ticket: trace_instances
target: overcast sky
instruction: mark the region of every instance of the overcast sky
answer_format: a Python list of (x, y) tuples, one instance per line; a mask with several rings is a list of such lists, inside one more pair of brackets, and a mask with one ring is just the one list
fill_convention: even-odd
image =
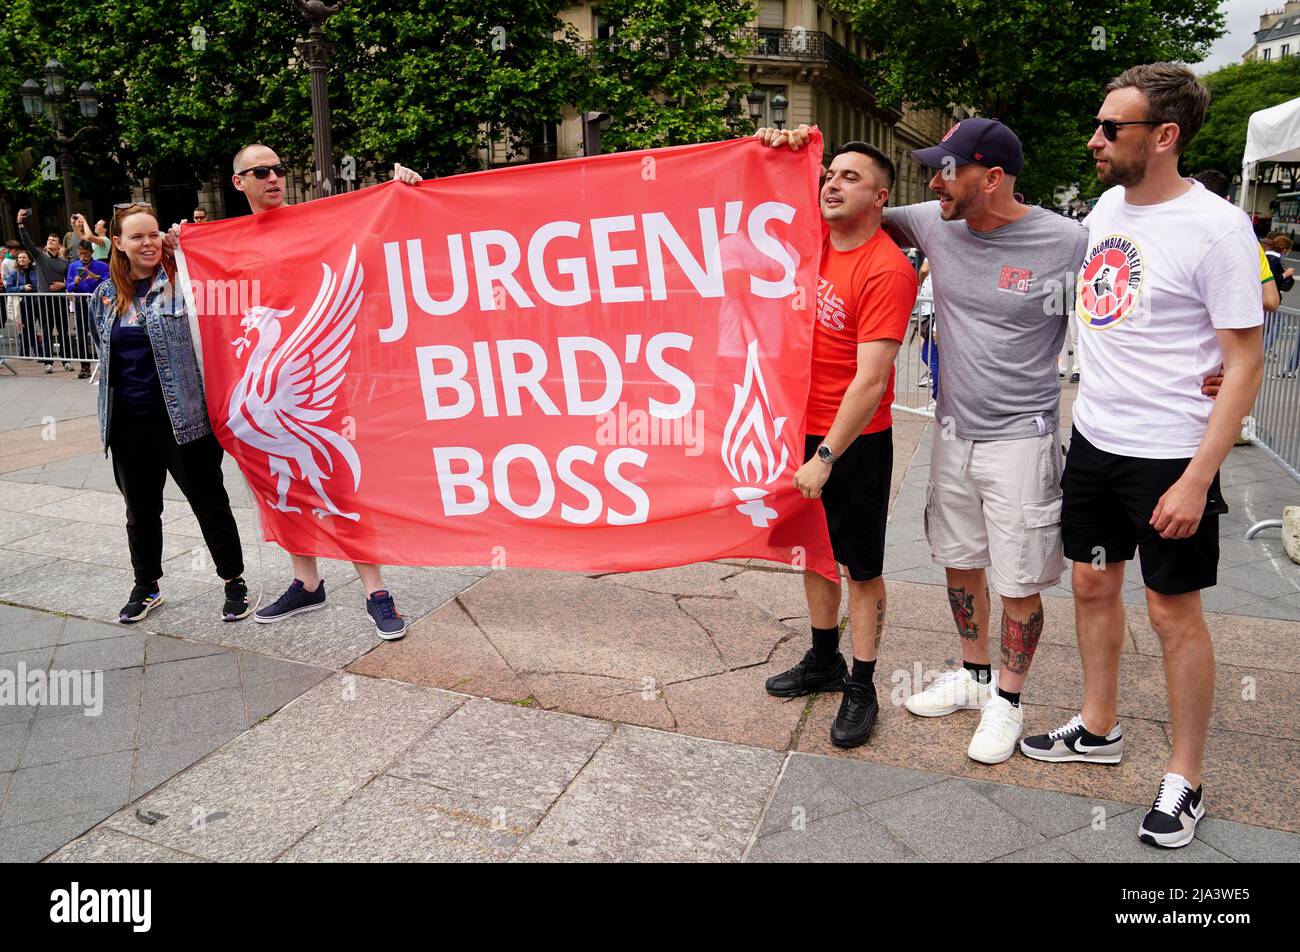
[(1219, 6), (1225, 15), (1226, 34), (1215, 43), (1207, 59), (1193, 67), (1198, 74), (1208, 72), (1230, 63), (1240, 63), (1242, 55), (1253, 43), (1253, 34), (1258, 28), (1260, 15), (1266, 11), (1283, 8), (1283, 0), (1227, 0)]

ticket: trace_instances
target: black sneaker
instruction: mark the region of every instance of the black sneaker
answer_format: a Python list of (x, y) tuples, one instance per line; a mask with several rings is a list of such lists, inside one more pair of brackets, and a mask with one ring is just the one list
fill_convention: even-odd
[(1167, 773), (1162, 780), (1157, 796), (1151, 810), (1146, 815), (1139, 829), (1139, 839), (1151, 845), (1167, 848), (1183, 847), (1192, 841), (1197, 823), (1205, 814), (1201, 786), (1193, 790), (1183, 776), (1173, 773)]
[(765, 686), (768, 693), (777, 697), (799, 697), (815, 692), (841, 691), (843, 682), (848, 673), (846, 661), (842, 653), (837, 652), (834, 660), (828, 667), (817, 664), (813, 650), (809, 650), (800, 662), (790, 669), (767, 680)]
[(838, 713), (832, 724), (830, 736), (833, 744), (841, 748), (850, 748), (862, 745), (869, 737), (879, 710), (878, 703), (873, 685), (860, 684), (847, 678), (843, 682), (843, 697)]
[(246, 583), (241, 577), (225, 583), (225, 597), (222, 612), (222, 621), (231, 622), (245, 618), (252, 612), (252, 608)]
[(152, 609), (162, 603), (163, 599), (156, 582), (150, 585), (136, 584), (133, 588), (128, 603), (119, 611), (119, 622), (128, 624), (137, 622), (145, 618)]
[(368, 597), (366, 607), (380, 637), (385, 640), (394, 640), (402, 638), (407, 627), (403, 617), (397, 613), (393, 599), (387, 590), (378, 590)]
[(315, 592), (308, 592), (300, 580), (294, 579), (290, 586), (274, 604), (257, 610), (254, 616), (256, 623), (272, 623), (302, 613), (325, 607), (326, 597), (325, 581), (322, 577)]

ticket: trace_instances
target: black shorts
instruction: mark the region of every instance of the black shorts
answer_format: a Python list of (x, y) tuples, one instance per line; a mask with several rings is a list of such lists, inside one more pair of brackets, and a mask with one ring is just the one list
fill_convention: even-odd
[[(893, 458), (891, 428), (876, 433), (859, 435), (833, 465), (820, 497), (824, 507), (834, 556), (847, 570), (851, 579), (863, 582), (879, 577), (882, 573)], [(808, 435), (805, 444), (805, 462), (813, 457), (824, 436)]]
[(1219, 550), (1219, 515), (1227, 512), (1217, 472), (1207, 494), (1207, 506), (1195, 534), (1187, 539), (1163, 539), (1149, 521), (1161, 496), (1181, 477), (1191, 459), (1155, 459), (1121, 456), (1101, 450), (1088, 442), (1075, 428), (1072, 433), (1062, 480), (1063, 498), (1061, 525), (1065, 557), (1074, 561), (1088, 563), (1102, 557), (1107, 563), (1129, 561), (1139, 550), (1144, 584), (1158, 594), (1177, 595), (1216, 585)]

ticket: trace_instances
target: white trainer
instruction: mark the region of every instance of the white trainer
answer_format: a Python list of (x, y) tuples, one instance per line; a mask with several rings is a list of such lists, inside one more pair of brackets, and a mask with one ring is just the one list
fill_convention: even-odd
[(941, 673), (929, 687), (905, 700), (905, 707), (913, 714), (925, 717), (943, 716), (962, 709), (980, 710), (996, 692), (996, 672), (994, 672), (990, 684), (978, 683), (969, 670), (962, 668)]
[(994, 695), (984, 706), (980, 722), (968, 748), (968, 756), (972, 759), (989, 765), (1003, 762), (1010, 758), (1016, 749), (1023, 727), (1023, 710), (999, 695)]

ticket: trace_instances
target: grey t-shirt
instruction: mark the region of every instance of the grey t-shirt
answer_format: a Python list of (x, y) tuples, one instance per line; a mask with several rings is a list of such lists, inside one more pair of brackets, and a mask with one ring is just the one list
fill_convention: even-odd
[(938, 329), (939, 371), (936, 420), (952, 419), (953, 432), (960, 438), (981, 441), (1023, 439), (1057, 431), (1060, 391), (1057, 361), (1074, 301), (1075, 278), (1088, 247), (1088, 232), (1079, 223), (1035, 206), (1019, 220), (987, 232), (974, 232), (965, 221), (943, 221), (937, 200), (886, 210), (886, 225), (900, 245), (917, 247), (931, 260), (934, 303)]

